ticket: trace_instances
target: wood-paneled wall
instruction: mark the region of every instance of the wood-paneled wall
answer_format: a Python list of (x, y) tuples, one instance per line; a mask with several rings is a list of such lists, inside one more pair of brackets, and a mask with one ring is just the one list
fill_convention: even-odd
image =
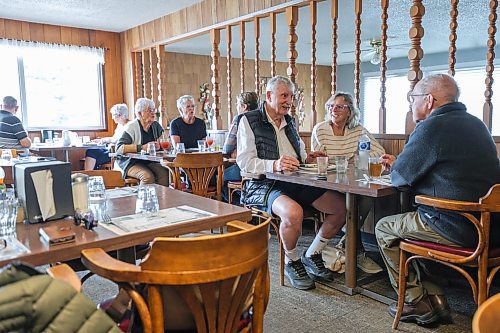
[[(120, 37), (119, 33), (51, 25), (12, 20), (6, 19), (0, 19), (0, 38), (61, 44), (76, 45), (106, 48), (105, 55), (104, 75), (106, 116), (107, 128), (105, 131), (79, 132), (80, 135), (88, 135), (93, 138), (98, 137), (111, 136), (114, 131), (114, 124), (108, 111), (111, 106), (115, 104), (124, 102), (122, 86), (122, 74), (120, 46)], [(75, 168), (78, 164), (77, 160), (81, 158), (81, 154), (77, 155), (72, 155), (72, 163)], [(128, 104), (129, 108), (133, 108), (133, 104)], [(34, 133), (30, 133), (32, 137)]]
[[(210, 83), (211, 74), (210, 69), (211, 60), (210, 56), (206, 56), (167, 52), (165, 58), (165, 70), (162, 81), (166, 82), (166, 109), (169, 121), (179, 116), (176, 106), (176, 99), (184, 94), (192, 95), (197, 102), (197, 116), (201, 118), (201, 106), (198, 101), (200, 92), (199, 87), (204, 82)], [(323, 119), (325, 112), (322, 106), (330, 96), (330, 66), (317, 66), (317, 86), (316, 97), (319, 121)], [(304, 131), (309, 131), (311, 122), (310, 105), (310, 65), (296, 64), (298, 74), (296, 78), (297, 84), (304, 88), (306, 115), (304, 126)], [(245, 82), (250, 82), (246, 86), (247, 91), (255, 90), (254, 77), (254, 61), (246, 59), (245, 64)], [(227, 89), (221, 89), (221, 113), (223, 128), (228, 129), (228, 120)], [(270, 61), (260, 61), (260, 77), (270, 77)], [(276, 62), (276, 73), (286, 76), (287, 63)], [(219, 71), (224, 74), (227, 70), (227, 59), (223, 56), (219, 62)], [(232, 102), (236, 103), (236, 97), (239, 93), (239, 86), (232, 86)], [(234, 69), (231, 73), (233, 83), (239, 81), (240, 72)], [(232, 69), (239, 67), (240, 58), (231, 58)], [(227, 76), (220, 76), (220, 87), (227, 87)], [(232, 110), (236, 113), (234, 105)]]

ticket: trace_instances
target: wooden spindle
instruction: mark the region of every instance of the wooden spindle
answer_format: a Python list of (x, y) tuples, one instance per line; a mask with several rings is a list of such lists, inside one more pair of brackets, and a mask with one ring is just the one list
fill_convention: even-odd
[(220, 114), (220, 90), (219, 67), (219, 62), (220, 54), (219, 50), (220, 38), (220, 29), (212, 29), (210, 33), (210, 38), (212, 46), (212, 50), (211, 54), (212, 58), (212, 66), (211, 64), (212, 72), (212, 98), (213, 96), (212, 110), (214, 111), (215, 123), (212, 123), (212, 129), (218, 129), (222, 128), (222, 120)]
[(150, 54), (149, 49), (145, 49), (143, 50), (142, 51), (142, 55), (143, 67), (142, 65), (143, 73), (143, 96), (147, 98), (151, 98), (151, 73), (150, 58)]
[(362, 0), (355, 0), (355, 56), (354, 81), (354, 96), (357, 108), (359, 108), (360, 100), (360, 74), (361, 52), (361, 24), (362, 4)]
[(457, 20), (458, 12), (458, 6), (459, 0), (451, 0), (452, 10), (451, 8), (450, 15), (451, 20), (450, 23), (450, 35), (449, 39), (450, 43), (449, 52), (449, 69), (448, 71), (449, 75), (453, 76), (455, 75), (456, 53), (457, 49), (456, 45), (458, 24)]
[(254, 61), (255, 69), (255, 91), (258, 96), (260, 93), (260, 83), (259, 66), (260, 48), (259, 50), (260, 43), (259, 45), (260, 31), (260, 19), (259, 17), (255, 17), (253, 23), (254, 23), (254, 27), (255, 49), (255, 63)]
[(245, 77), (244, 72), (245, 74), (245, 22), (241, 21), (239, 25), (240, 27), (240, 48), (241, 52), (240, 65), (240, 87), (241, 93), (245, 92)]
[(159, 84), (158, 75), (158, 60), (156, 50), (154, 47), (149, 50), (150, 60), (151, 85), (151, 98), (155, 103), (155, 105), (158, 105), (158, 82)]
[(167, 87), (166, 80), (166, 69), (165, 71), (166, 59), (165, 61), (166, 55), (164, 45), (157, 45), (156, 48), (156, 55), (158, 60), (157, 64), (158, 74), (158, 109), (160, 113), (160, 117), (159, 121), (162, 127), (166, 129), (169, 125), (169, 121), (168, 114), (166, 108), (166, 104), (164, 101), (167, 95), (166, 88)]
[[(288, 57), (288, 63), (287, 74), (290, 80), (294, 83), (296, 82), (296, 78), (297, 70), (296, 66), (297, 52), (295, 47), (298, 40), (298, 37), (295, 31), (298, 21), (298, 6), (291, 6), (286, 8), (286, 20), (289, 31), (288, 38), (288, 42), (289, 50), (287, 55)], [(296, 113), (295, 106), (292, 104), (290, 115), (296, 120)]]
[[(410, 94), (416, 84), (423, 76), (420, 66), (420, 62), (424, 55), (424, 51), (421, 47), (421, 40), (424, 35), (424, 29), (422, 25), (422, 18), (425, 13), (425, 8), (422, 3), (422, 0), (413, 0), (413, 4), (410, 9), (410, 16), (412, 21), (412, 25), (409, 31), (409, 37), (411, 41), (411, 47), (408, 53), (408, 57), (410, 62), (410, 69), (407, 76), (410, 83), (410, 91), (407, 93)], [(406, 117), (405, 132), (407, 135), (414, 131), (415, 125), (412, 116), (411, 103), (410, 103), (408, 112)]]
[(228, 25), (226, 27), (226, 37), (227, 59), (227, 90), (228, 120), (228, 124), (230, 124), (232, 120), (233, 116), (232, 105), (232, 93), (231, 95), (232, 90), (231, 69), (232, 69), (231, 62), (232, 59), (231, 54), (232, 32), (231, 27), (232, 26)]
[(310, 129), (312, 130), (317, 121), (316, 100), (316, 81), (317, 77), (316, 72), (316, 35), (317, 13), (317, 4), (315, 0), (311, 0), (309, 5), (310, 11), (311, 35), (311, 118)]
[(270, 24), (271, 44), (271, 77), (274, 77), (276, 74), (276, 17), (277, 13), (275, 12), (271, 12), (270, 15)]
[(486, 59), (487, 63), (486, 68), (486, 77), (485, 81), (486, 85), (485, 96), (485, 102), (483, 108), (483, 120), (491, 133), (492, 127), (492, 119), (493, 105), (491, 101), (493, 93), (492, 86), (493, 82), (493, 78), (495, 53), (495, 47), (496, 43), (495, 36), (497, 30), (496, 26), (497, 14), (498, 0), (490, 0), (489, 6), (490, 8), (489, 21), (487, 49), (487, 54)]
[(338, 0), (332, 0), (331, 7), (332, 29), (332, 59), (331, 82), (331, 95), (333, 95), (336, 91), (337, 77), (336, 79), (337, 73), (337, 59), (338, 37), (338, 26), (337, 22), (338, 18)]
[(134, 81), (134, 101), (141, 97), (143, 97), (143, 86), (142, 65), (142, 53), (140, 52), (133, 52), (133, 69), (134, 73), (133, 77)]
[(381, 102), (379, 113), (379, 133), (386, 133), (386, 110), (385, 106), (386, 98), (386, 82), (387, 60), (387, 46), (388, 12), (389, 0), (381, 0), (381, 7), (382, 11), (381, 18), (382, 23), (381, 26), (382, 35), (381, 33), (381, 47), (380, 80), (381, 84), (380, 89), (380, 104)]

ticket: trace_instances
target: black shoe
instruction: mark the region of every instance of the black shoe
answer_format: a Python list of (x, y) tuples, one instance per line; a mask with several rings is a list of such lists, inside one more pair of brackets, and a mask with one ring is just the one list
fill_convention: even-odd
[(284, 271), (285, 276), (289, 279), (290, 282), (293, 287), (301, 290), (305, 290), (314, 289), (315, 285), (314, 281), (310, 278), (305, 269), (300, 259), (296, 261), (291, 261), (287, 264), (285, 264)]
[(449, 306), (444, 295), (428, 295), (428, 297), (432, 306), (436, 312), (436, 313), (440, 319), (446, 321), (450, 321), (451, 319), (450, 307)]
[[(404, 322), (415, 322), (420, 325), (427, 325), (439, 320), (439, 316), (432, 306), (428, 296), (424, 295), (421, 300), (413, 304), (404, 303), (403, 309), (400, 320)], [(389, 310), (389, 314), (393, 317), (395, 317), (397, 310), (397, 302), (395, 302), (390, 305)]]
[(333, 272), (325, 267), (321, 252), (314, 254), (310, 257), (305, 257), (305, 251), (301, 258), (301, 260), (307, 272), (312, 278), (313, 280), (318, 281), (324, 281), (329, 282), (333, 281)]

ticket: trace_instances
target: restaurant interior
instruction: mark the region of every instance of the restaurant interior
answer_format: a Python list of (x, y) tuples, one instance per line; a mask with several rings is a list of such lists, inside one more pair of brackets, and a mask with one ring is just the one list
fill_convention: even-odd
[[(495, 276), (500, 266), (500, 252), (490, 232), (500, 214), (500, 94), (495, 94), (497, 74), (497, 0), (351, 0), (212, 0), (0, 1), (0, 71), (0, 105), (0, 304), (17, 310), (0, 310), (0, 332), (88, 332), (333, 332), (500, 332), (496, 319), (500, 317), (500, 286)], [(447, 73), (460, 89), (458, 101), (466, 105), (467, 113), (479, 119), (491, 138), (496, 172), (487, 191), (470, 203), (458, 197), (435, 198), (398, 185), (383, 156), (403, 156), (425, 122), (414, 117), (417, 97), (436, 104), (441, 97), (420, 90), (423, 77)], [(341, 195), (345, 226), (324, 247), (322, 258), (332, 280), (315, 280), (315, 289), (297, 287), (289, 276), (290, 253), (286, 248), (287, 217), (244, 202), (254, 182), (297, 184)], [(293, 84), (287, 112), (297, 138), (314, 160), (293, 167), (254, 172), (244, 164), (241, 124), (231, 133), (236, 120), (254, 130), (241, 112), (243, 93), (253, 91), (264, 111), (270, 103), (276, 75)], [(397, 245), (400, 262), (392, 285), (375, 226), (387, 216), (410, 212), (421, 205), (456, 212), (469, 221), (479, 235), (476, 244), (468, 247), (402, 238)], [(369, 146), (365, 162), (361, 138), (354, 141), (354, 155), (333, 157), (324, 145), (315, 156), (318, 125), (332, 121), (333, 110), (355, 108)], [(425, 273), (440, 282), (450, 306), (445, 317), (432, 302), (432, 320), (408, 316), (404, 288), (412, 288), (413, 268), (426, 261)], [(329, 222), (331, 211), (299, 203), (302, 222), (296, 249), (305, 256)], [(173, 120), (186, 118), (187, 102), (194, 104), (194, 115), (205, 130), (196, 148), (185, 146)], [(137, 141), (131, 125), (139, 123), (142, 136), (155, 126), (161, 130), (151, 143)], [(136, 165), (154, 165), (152, 177), (130, 171)], [(256, 158), (282, 161), (281, 144), (276, 136), (277, 158), (266, 158), (254, 147)], [(375, 268), (373, 272), (360, 266), (359, 247)], [(227, 169), (237, 167), (242, 171), (236, 181), (225, 179)], [(338, 105), (338, 92), (350, 95), (350, 105)], [(231, 136), (239, 143), (233, 154), (225, 148)], [(37, 287), (43, 288), (43, 302), (31, 298)], [(30, 295), (19, 315), (16, 300)], [(23, 128), (17, 134), (3, 134), (15, 125)], [(372, 175), (372, 160), (384, 170)], [(324, 154), (328, 157), (323, 171), (319, 160)], [(7, 145), (5, 136), (20, 139)], [(474, 163), (487, 165), (486, 158)]]

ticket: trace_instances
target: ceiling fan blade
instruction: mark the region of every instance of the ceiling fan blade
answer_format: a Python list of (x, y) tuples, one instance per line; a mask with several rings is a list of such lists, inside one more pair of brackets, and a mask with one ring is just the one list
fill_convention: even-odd
[[(364, 49), (361, 49), (361, 52), (374, 52), (373, 49), (374, 48), (368, 48)], [(357, 50), (352, 50), (350, 51), (345, 51), (341, 52), (342, 54), (355, 53), (356, 51)]]

